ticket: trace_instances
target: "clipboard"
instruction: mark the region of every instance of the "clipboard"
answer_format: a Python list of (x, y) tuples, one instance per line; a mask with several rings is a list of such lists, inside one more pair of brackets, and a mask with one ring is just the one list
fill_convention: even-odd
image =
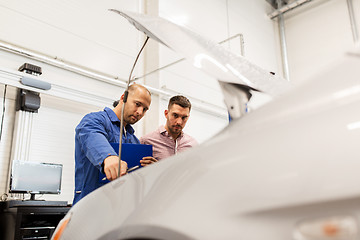
[[(142, 167), (140, 163), (140, 161), (143, 157), (152, 156), (153, 156), (153, 154), (152, 145), (142, 144), (138, 144), (122, 143), (122, 147), (121, 160), (125, 161), (128, 165), (128, 169), (132, 168), (137, 167), (136, 169), (138, 169)], [(109, 181), (104, 173), (99, 172), (99, 182), (104, 183), (110, 182)], [(110, 144), (118, 155), (119, 152), (119, 143), (110, 143)]]

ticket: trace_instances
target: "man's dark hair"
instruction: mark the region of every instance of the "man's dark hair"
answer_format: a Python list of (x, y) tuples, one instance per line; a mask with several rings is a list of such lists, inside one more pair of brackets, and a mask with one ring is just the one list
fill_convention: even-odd
[(184, 108), (189, 108), (189, 112), (191, 109), (191, 104), (188, 98), (185, 97), (180, 95), (176, 95), (178, 96), (174, 96), (169, 100), (168, 109), (170, 109), (174, 103), (175, 104), (176, 104)]
[(113, 103), (113, 107), (115, 107), (119, 104), (120, 100), (115, 100)]

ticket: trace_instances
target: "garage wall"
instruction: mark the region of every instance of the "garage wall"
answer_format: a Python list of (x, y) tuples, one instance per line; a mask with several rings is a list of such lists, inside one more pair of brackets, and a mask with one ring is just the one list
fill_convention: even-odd
[[(1, 12), (0, 21), (0, 40), (38, 52), (63, 61), (74, 63), (92, 70), (127, 79), (129, 70), (132, 65), (133, 57), (138, 50), (138, 35), (132, 31), (132, 27), (126, 21), (113, 12), (107, 10), (111, 8), (118, 8), (138, 12), (140, 7), (140, 1), (120, 0), (89, 1), (81, 0), (77, 1), (65, 0), (58, 0), (52, 1), (40, 0), (28, 1), (22, 0), (14, 1), (0, 0), (0, 7)], [(72, 81), (68, 79), (67, 83)]]
[[(0, 42), (38, 55), (54, 61), (79, 68), (112, 80), (104, 81), (100, 78), (86, 76), (63, 67), (57, 67), (41, 60), (0, 49), (0, 71), (1, 89), (6, 84), (17, 83), (17, 87), (12, 87), (12, 94), (7, 95), (3, 137), (0, 143), (0, 194), (6, 192), (13, 137), (15, 117), (15, 97), (19, 83), (18, 69), (25, 61), (42, 67), (43, 74), (38, 79), (51, 83), (53, 87), (50, 91), (40, 93), (42, 101), (39, 111), (33, 118), (31, 141), (30, 161), (62, 163), (64, 167), (61, 196), (42, 196), (48, 200), (65, 200), (72, 202), (74, 169), (74, 128), (85, 113), (100, 110), (106, 106), (111, 106), (112, 101), (119, 98), (123, 90), (123, 84), (129, 73), (134, 60), (144, 40), (144, 35), (135, 30), (126, 20), (106, 10), (110, 8), (123, 9), (138, 12), (154, 13), (174, 21), (183, 21), (184, 25), (201, 34), (218, 42), (225, 40), (235, 35), (242, 34), (244, 38), (244, 56), (267, 70), (278, 72), (275, 23), (265, 15), (272, 10), (266, 1), (206, 0), (192, 1), (158, 0), (136, 1), (131, 0), (77, 1), (64, 0), (58, 1), (35, 0), (30, 2), (25, 0), (11, 1), (0, 0)], [(210, 138), (229, 123), (217, 81), (197, 70), (184, 61), (139, 81), (167, 94), (154, 94), (150, 113), (134, 127), (139, 137), (165, 122), (163, 112), (171, 95), (182, 94), (190, 98), (194, 106), (185, 131), (196, 138), (201, 143)], [(147, 51), (135, 70), (135, 75), (140, 76), (179, 59), (176, 54), (153, 42), (149, 42)], [(241, 39), (237, 37), (222, 44), (241, 55)]]
[[(285, 15), (285, 28), (288, 51), (289, 68), (291, 81), (297, 84), (300, 84), (325, 66), (337, 59), (348, 50), (355, 46), (353, 39), (348, 8), (346, 0), (317, 0), (300, 7), (293, 11)], [(355, 16), (359, 25), (360, 15), (360, 2), (356, 0), (353, 1)]]

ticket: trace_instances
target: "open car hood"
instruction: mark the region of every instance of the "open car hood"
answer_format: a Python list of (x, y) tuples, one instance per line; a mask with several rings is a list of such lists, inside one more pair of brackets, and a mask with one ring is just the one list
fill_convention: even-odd
[(277, 96), (289, 88), (289, 82), (278, 76), (274, 76), (269, 72), (248, 61), (244, 57), (235, 54), (229, 51), (220, 45), (210, 40), (204, 38), (198, 34), (186, 28), (159, 17), (152, 16), (130, 12), (111, 9), (109, 10), (119, 14), (124, 17), (139, 30), (143, 32), (151, 38), (168, 47), (184, 57), (195, 66), (214, 77), (220, 82), (244, 86), (249, 89), (264, 92), (273, 96)]

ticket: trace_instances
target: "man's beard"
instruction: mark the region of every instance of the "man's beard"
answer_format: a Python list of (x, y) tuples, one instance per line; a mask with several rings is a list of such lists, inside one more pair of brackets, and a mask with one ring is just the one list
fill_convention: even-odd
[(133, 115), (128, 115), (128, 116), (124, 118), (124, 121), (128, 124), (132, 124), (136, 123), (139, 119), (140, 118)]
[[(178, 125), (174, 126), (171, 126), (169, 129), (171, 133), (176, 134), (180, 133), (182, 131), (182, 127)], [(176, 128), (177, 127), (179, 128)]]

